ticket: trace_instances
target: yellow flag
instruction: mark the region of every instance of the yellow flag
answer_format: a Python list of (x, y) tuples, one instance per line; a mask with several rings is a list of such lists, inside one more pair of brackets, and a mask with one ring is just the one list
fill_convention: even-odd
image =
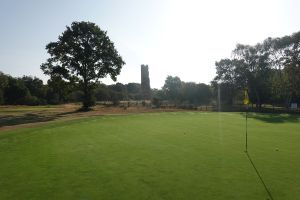
[(244, 98), (243, 103), (246, 105), (248, 105), (250, 102), (248, 94), (248, 90), (245, 90), (244, 93)]

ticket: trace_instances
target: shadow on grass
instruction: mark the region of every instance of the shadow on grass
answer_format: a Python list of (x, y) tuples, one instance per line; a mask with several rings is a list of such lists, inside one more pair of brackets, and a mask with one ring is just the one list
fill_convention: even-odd
[(7, 126), (11, 126), (24, 124), (41, 122), (45, 122), (52, 121), (59, 118), (76, 113), (81, 112), (77, 110), (73, 111), (67, 112), (53, 114), (45, 113), (47, 114), (37, 113), (26, 113), (22, 115), (14, 116), (16, 115), (8, 115), (0, 116), (0, 127)]
[[(252, 112), (248, 113), (248, 118), (252, 118), (258, 120), (268, 123), (283, 123), (287, 122), (291, 123), (295, 123), (299, 122), (300, 116), (299, 114), (281, 114), (263, 113), (250, 113)], [(245, 113), (240, 113), (243, 115), (245, 115)]]
[(0, 127), (7, 126), (11, 126), (15, 125), (31, 123), (38, 122), (44, 122), (53, 120), (57, 117), (51, 116), (45, 116), (38, 114), (24, 114), (26, 115), (16, 116), (11, 115), (1, 116), (0, 119)]
[(267, 193), (270, 198), (270, 200), (273, 200), (273, 197), (271, 193), (269, 188), (267, 186), (258, 170), (250, 156), (247, 150), (246, 152), (245, 152), (248, 158), (256, 173), (259, 179), (264, 187), (264, 189), (265, 189)]

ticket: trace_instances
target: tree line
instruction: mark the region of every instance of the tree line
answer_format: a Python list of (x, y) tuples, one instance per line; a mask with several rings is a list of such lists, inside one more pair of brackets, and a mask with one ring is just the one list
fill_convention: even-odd
[[(19, 78), (10, 76), (0, 72), (0, 105), (35, 105), (58, 104), (73, 102), (81, 102), (84, 97), (84, 94), (79, 85), (73, 84), (62, 79), (58, 77), (52, 78), (47, 81), (47, 84), (43, 84), (42, 80), (36, 77), (26, 76)], [(106, 85), (102, 83), (96, 83), (92, 91), (92, 100), (96, 102), (97, 101), (110, 101), (116, 103), (122, 100), (140, 100), (141, 98), (140, 83), (130, 83), (126, 84), (118, 83), (110, 85)]]
[[(58, 104), (77, 102), (83, 102), (84, 94), (79, 85), (68, 82), (58, 77), (53, 77), (47, 81), (47, 84), (43, 84), (42, 80), (36, 77), (26, 76), (19, 78), (10, 76), (0, 72), (0, 105), (35, 105)], [(209, 85), (203, 84), (199, 84), (192, 82), (182, 82), (179, 77), (168, 76), (162, 89), (151, 89), (152, 102), (158, 105), (163, 101), (167, 101), (174, 104), (196, 104), (194, 105), (207, 104), (210, 102), (212, 95), (212, 91)], [(96, 102), (99, 101), (109, 101), (116, 105), (121, 101), (127, 101), (132, 100), (136, 101), (140, 100), (144, 100), (142, 95), (140, 83), (131, 83), (125, 84), (119, 83), (108, 85), (98, 82), (94, 86), (91, 92), (92, 101)]]
[(166, 101), (170, 104), (181, 107), (187, 107), (185, 106), (191, 107), (201, 105), (207, 105), (211, 103), (213, 96), (213, 92), (211, 86), (203, 83), (187, 82), (181, 81), (179, 77), (175, 76), (167, 76), (167, 77), (163, 86), (160, 90), (152, 90), (152, 101), (156, 104), (163, 102), (161, 101)]
[(300, 31), (291, 35), (278, 38), (267, 38), (262, 42), (252, 46), (248, 45), (238, 44), (234, 50), (232, 58), (221, 59), (221, 60), (215, 63), (217, 74), (211, 84), (215, 91), (220, 87), (222, 103), (230, 105), (238, 103), (243, 99), (243, 91), (247, 88), (250, 100), (259, 110), (263, 104), (268, 104), (288, 107), (293, 102), (299, 102), (300, 98)]

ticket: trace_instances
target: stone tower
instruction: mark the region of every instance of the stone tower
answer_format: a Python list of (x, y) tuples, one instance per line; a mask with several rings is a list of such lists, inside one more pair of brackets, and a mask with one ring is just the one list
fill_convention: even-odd
[(141, 65), (141, 87), (142, 97), (144, 100), (148, 100), (151, 99), (151, 92), (150, 83), (149, 74), (148, 65)]

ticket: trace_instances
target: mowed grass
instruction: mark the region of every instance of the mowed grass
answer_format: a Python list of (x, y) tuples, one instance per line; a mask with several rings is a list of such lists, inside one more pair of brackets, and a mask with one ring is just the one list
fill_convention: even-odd
[[(0, 133), (0, 199), (135, 199), (174, 199), (270, 199), (244, 151), (245, 139), (245, 119), (243, 114), (233, 113), (175, 112), (177, 113), (154, 113), (117, 116), (105, 116), (66, 122), (54, 122), (40, 127), (14, 130)], [(249, 146), (249, 153), (255, 165), (271, 193), (274, 199), (300, 199), (300, 126), (298, 116), (282, 115), (253, 114), (248, 120)]]

